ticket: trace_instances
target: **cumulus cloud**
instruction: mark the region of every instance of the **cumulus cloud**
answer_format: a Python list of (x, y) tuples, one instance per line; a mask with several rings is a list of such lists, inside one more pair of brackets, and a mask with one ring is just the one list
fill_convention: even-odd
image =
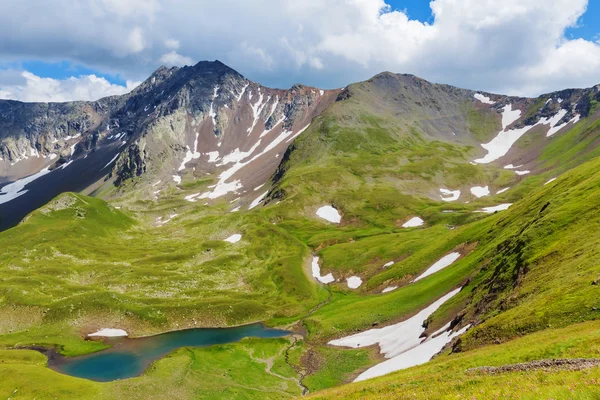
[(174, 50), (173, 51), (163, 54), (160, 59), (160, 62), (168, 66), (177, 66), (192, 65), (194, 64), (193, 60), (189, 57), (183, 56), (179, 54)]
[(591, 86), (600, 82), (600, 45), (593, 41), (567, 38), (564, 31), (575, 24), (585, 12), (589, 0), (431, 0), (430, 5), (433, 17), (427, 23), (411, 20), (405, 12), (391, 9), (383, 0), (255, 0), (247, 2), (232, 0), (179, 0), (175, 3), (164, 0), (28, 0), (3, 0), (3, 12), (0, 16), (0, 63), (34, 59), (47, 60), (68, 60), (108, 73), (116, 73), (134, 80), (143, 79), (161, 64), (181, 65), (203, 60), (220, 59), (250, 78), (274, 86), (287, 86), (299, 82), (325, 87), (341, 87), (350, 82), (365, 79), (384, 70), (416, 74), (430, 80), (481, 90), (520, 95), (534, 95), (567, 87)]
[[(32, 102), (60, 102), (76, 100), (96, 100), (103, 97), (128, 93), (140, 83), (128, 81), (126, 86), (112, 84), (104, 78), (93, 75), (87, 75), (60, 80), (56, 79), (39, 77), (30, 72), (9, 70), (10, 71), (0, 71), (0, 98)], [(15, 76), (20, 77), (15, 80)]]

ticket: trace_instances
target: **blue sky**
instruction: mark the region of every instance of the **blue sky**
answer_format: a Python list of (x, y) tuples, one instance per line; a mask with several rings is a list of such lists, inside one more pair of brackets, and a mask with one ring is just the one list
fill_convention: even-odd
[[(330, 89), (366, 79), (383, 70), (415, 74), (429, 80), (479, 90), (518, 95), (535, 95), (568, 87), (587, 87), (600, 82), (600, 1), (596, 0), (378, 0), (303, 0), (219, 0), (75, 0), (28, 0), (4, 0), (0, 20), (0, 97), (28, 101), (86, 99), (101, 95), (116, 94), (128, 90), (161, 65), (189, 65), (201, 60), (219, 59), (251, 79), (268, 86), (286, 88), (297, 82)], [(438, 18), (434, 20), (430, 4), (438, 10)]]

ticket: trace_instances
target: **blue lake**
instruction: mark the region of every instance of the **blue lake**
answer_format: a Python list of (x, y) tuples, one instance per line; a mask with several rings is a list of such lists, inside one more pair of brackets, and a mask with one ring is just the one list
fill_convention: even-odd
[(232, 328), (193, 329), (171, 332), (154, 336), (132, 339), (106, 339), (107, 343), (113, 344), (113, 347), (99, 352), (77, 357), (65, 357), (58, 354), (54, 350), (45, 352), (49, 359), (48, 363), (49, 367), (59, 372), (72, 376), (103, 382), (134, 377), (140, 375), (155, 361), (182, 347), (205, 347), (217, 344), (223, 344), (235, 342), (247, 337), (272, 338), (287, 336), (290, 332), (282, 330), (267, 328), (260, 323)]

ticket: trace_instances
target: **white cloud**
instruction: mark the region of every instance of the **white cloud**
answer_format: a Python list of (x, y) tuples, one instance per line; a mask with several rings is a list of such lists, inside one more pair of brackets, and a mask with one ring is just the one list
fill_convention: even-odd
[(87, 75), (76, 77), (72, 77), (62, 80), (47, 78), (42, 78), (27, 71), (22, 71), (20, 75), (22, 79), (16, 83), (13, 79), (7, 83), (3, 82), (6, 73), (0, 74), (0, 98), (17, 100), (31, 102), (59, 102), (77, 100), (96, 100), (103, 97), (128, 93), (140, 83), (128, 81), (126, 86), (112, 84), (104, 78), (93, 75)]
[(163, 54), (160, 59), (161, 63), (170, 66), (176, 66), (193, 65), (194, 61), (190, 58), (179, 54), (174, 50), (173, 51)]
[(178, 40), (174, 39), (166, 39), (164, 42), (165, 47), (169, 48), (170, 49), (176, 50), (180, 47), (180, 43)]
[[(339, 87), (384, 70), (412, 73), (430, 80), (481, 90), (532, 95), (573, 86), (591, 86), (600, 82), (600, 45), (593, 41), (566, 39), (564, 30), (575, 25), (586, 9), (589, 0), (434, 0), (430, 2), (433, 16), (428, 23), (411, 20), (405, 12), (391, 10), (384, 0), (256, 0), (245, 2), (233, 0), (179, 0), (175, 3), (164, 0), (28, 0), (3, 0), (3, 12), (0, 16), (0, 63), (34, 59), (51, 60), (68, 60), (107, 72), (120, 74), (137, 80), (142, 79), (161, 64), (181, 65), (203, 60), (219, 59), (261, 83), (285, 87), (297, 82), (326, 87)], [(57, 15), (55, 9), (65, 10)], [(12, 29), (18, 23), (21, 29)]]

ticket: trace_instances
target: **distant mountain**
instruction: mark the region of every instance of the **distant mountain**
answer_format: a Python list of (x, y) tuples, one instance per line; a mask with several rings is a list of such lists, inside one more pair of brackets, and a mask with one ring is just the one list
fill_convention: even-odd
[[(0, 182), (8, 183), (30, 176), (35, 179), (22, 188), (19, 183), (0, 189), (0, 213), (3, 217), (2, 228), (16, 224), (22, 217), (60, 193), (69, 190), (96, 193), (111, 185), (118, 187), (131, 182), (139, 188), (160, 181), (159, 186), (211, 176), (219, 177), (214, 187), (195, 196), (191, 200), (240, 197), (267, 182), (278, 168), (277, 181), (293, 159), (319, 157), (321, 162), (339, 151), (338, 144), (346, 151), (355, 146), (363, 151), (386, 151), (386, 145), (364, 136), (375, 124), (392, 147), (403, 146), (414, 141), (443, 143), (470, 148), (468, 157), (445, 156), (437, 166), (450, 162), (456, 165), (479, 160), (486, 164), (501, 158), (504, 165), (520, 166), (529, 171), (543, 168), (537, 160), (545, 145), (544, 136), (568, 129), (581, 118), (587, 117), (598, 96), (598, 89), (565, 90), (532, 99), (503, 96), (430, 83), (414, 76), (382, 73), (365, 82), (354, 84), (342, 90), (324, 90), (298, 85), (287, 90), (271, 89), (250, 81), (220, 62), (199, 62), (193, 67), (173, 68), (161, 67), (129, 94), (105, 98), (94, 102), (46, 103), (26, 103), (0, 100)], [(280, 166), (288, 145), (320, 115), (319, 126), (325, 129), (330, 118), (335, 118), (339, 127), (355, 131), (352, 142), (345, 133), (340, 136), (322, 135), (321, 128), (312, 130), (310, 136), (319, 135), (321, 143), (303, 152), (296, 146)], [(438, 198), (436, 186), (474, 183), (454, 181), (446, 175), (445, 180), (430, 180), (430, 187), (413, 188), (408, 192)], [(526, 132), (530, 138), (527, 146), (511, 146)], [(487, 152), (481, 145), (490, 142), (505, 128), (508, 133), (500, 136)], [(19, 202), (8, 201), (19, 196)]]
[[(161, 67), (131, 93), (102, 99), (95, 102), (47, 103), (24, 103), (12, 101), (0, 101), (0, 182), (11, 182), (41, 172), (45, 167), (53, 171), (27, 185), (18, 202), (9, 202), (7, 195), (0, 194), (0, 215), (4, 216), (2, 227), (14, 225), (26, 214), (63, 191), (96, 190), (104, 178), (116, 185), (145, 174), (179, 182), (183, 174), (201, 176), (231, 162), (237, 163), (237, 170), (210, 194), (211, 198), (246, 187), (252, 188), (265, 182), (278, 166), (278, 160), (294, 137), (310, 124), (311, 120), (336, 99), (338, 91), (326, 91), (299, 85), (286, 90), (270, 89), (250, 81), (232, 69), (217, 61), (199, 63), (193, 67), (173, 68)], [(260, 157), (260, 161), (246, 168), (247, 160)], [(14, 185), (3, 191), (13, 191), (20, 186)]]

